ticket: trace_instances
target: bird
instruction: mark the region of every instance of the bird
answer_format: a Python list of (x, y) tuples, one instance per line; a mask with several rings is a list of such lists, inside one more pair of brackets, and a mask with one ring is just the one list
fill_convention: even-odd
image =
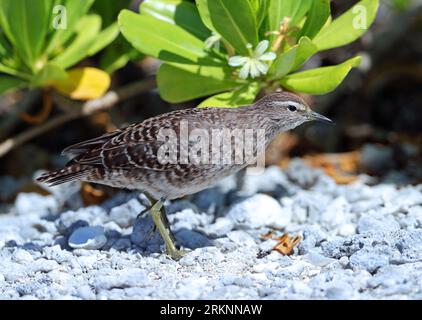
[[(172, 232), (163, 206), (165, 201), (177, 199), (200, 191), (212, 186), (222, 179), (241, 170), (257, 161), (260, 155), (258, 151), (264, 152), (269, 143), (280, 133), (290, 130), (306, 122), (315, 120), (331, 124), (332, 120), (313, 111), (303, 99), (294, 93), (283, 91), (266, 95), (252, 104), (235, 108), (217, 107), (194, 108), (175, 111), (159, 115), (100, 136), (69, 146), (61, 153), (71, 159), (62, 169), (42, 174), (37, 180), (52, 186), (76, 180), (96, 183), (143, 192), (151, 202), (150, 214), (165, 243), (167, 254), (176, 261), (186, 252), (177, 248), (175, 238)], [(252, 139), (252, 156), (237, 159), (234, 152), (224, 161), (209, 161), (200, 155), (214, 154), (210, 151), (221, 151), (220, 157), (226, 155), (230, 147), (236, 146), (236, 137), (228, 137), (226, 145), (222, 143), (216, 147), (204, 136), (220, 132), (225, 137), (234, 130), (238, 133), (262, 130), (264, 140)], [(189, 148), (196, 148), (193, 152), (189, 153)], [(194, 139), (189, 138), (193, 133)], [(204, 148), (198, 148), (198, 144)]]

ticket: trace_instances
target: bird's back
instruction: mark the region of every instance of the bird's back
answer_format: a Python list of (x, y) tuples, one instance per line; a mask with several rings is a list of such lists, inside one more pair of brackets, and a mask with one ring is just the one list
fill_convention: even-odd
[[(85, 180), (109, 185), (122, 188), (139, 189), (149, 192), (157, 197), (175, 198), (201, 190), (214, 183), (223, 177), (240, 170), (246, 165), (246, 161), (226, 164), (213, 162), (211, 156), (213, 149), (210, 139), (214, 133), (219, 131), (226, 135), (229, 130), (246, 128), (253, 129), (254, 125), (247, 111), (248, 107), (244, 107), (241, 113), (238, 109), (207, 108), (201, 109), (196, 108), (176, 111), (151, 118), (139, 123), (71, 146), (63, 150), (63, 154), (72, 158), (63, 169), (41, 176), (38, 180), (54, 185), (74, 180)], [(200, 157), (204, 154), (202, 150), (198, 160), (192, 161), (189, 150), (197, 144), (198, 140), (193, 141), (189, 138), (202, 134), (208, 135), (208, 141), (201, 141), (208, 144), (208, 161)], [(169, 140), (173, 134), (176, 139), (173, 143)]]

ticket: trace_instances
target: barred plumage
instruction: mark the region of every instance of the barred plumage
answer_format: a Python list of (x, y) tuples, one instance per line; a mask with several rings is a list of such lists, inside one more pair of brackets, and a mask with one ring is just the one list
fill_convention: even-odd
[[(192, 147), (192, 140), (183, 145), (183, 123), (187, 124), (187, 135), (193, 134), (196, 129), (201, 129), (208, 133), (218, 130), (228, 129), (232, 130), (261, 129), (265, 130), (265, 144), (269, 143), (278, 133), (291, 129), (306, 121), (318, 119), (326, 122), (330, 120), (313, 112), (302, 99), (293, 94), (284, 92), (268, 95), (252, 105), (239, 108), (197, 108), (172, 112), (148, 119), (143, 122), (73, 145), (63, 150), (63, 154), (72, 158), (63, 169), (42, 175), (38, 180), (53, 185), (75, 180), (82, 180), (105, 184), (116, 187), (141, 190), (146, 192), (156, 199), (173, 199), (197, 192), (210, 186), (221, 179), (242, 169), (250, 163), (246, 160), (240, 163), (225, 164), (181, 162), (181, 155), (186, 148)], [(175, 149), (178, 162), (174, 163), (162, 162), (158, 157), (160, 149), (167, 141), (158, 139), (162, 128), (172, 130), (180, 138), (171, 148)], [(254, 144), (254, 153), (259, 145)], [(165, 243), (170, 246), (168, 238)]]

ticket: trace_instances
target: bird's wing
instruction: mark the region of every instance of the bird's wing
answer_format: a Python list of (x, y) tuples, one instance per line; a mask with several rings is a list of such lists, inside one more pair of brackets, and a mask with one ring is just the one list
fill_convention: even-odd
[[(208, 113), (217, 112), (213, 110), (203, 110), (194, 108), (172, 112), (155, 117), (138, 124), (132, 125), (126, 128), (71, 146), (63, 151), (67, 154), (77, 155), (68, 164), (76, 164), (96, 166), (113, 169), (146, 169), (158, 171), (163, 171), (173, 169), (180, 166), (180, 164), (163, 162), (158, 159), (160, 155), (159, 150), (161, 146), (165, 143), (169, 146), (168, 142), (159, 137), (161, 129), (172, 129), (178, 138), (181, 130), (181, 121), (186, 119), (189, 124), (188, 132), (196, 128), (208, 129), (215, 122), (212, 118), (208, 117), (203, 118), (204, 111)], [(177, 138), (176, 144), (172, 146), (177, 158), (179, 157), (179, 142)]]
[(165, 165), (161, 165), (157, 158), (158, 150), (164, 142), (157, 139), (157, 135), (159, 128), (149, 121), (136, 125), (132, 125), (124, 129), (119, 130), (69, 147), (64, 150), (65, 154), (75, 156), (68, 164), (76, 164), (94, 166), (99, 166), (110, 169), (136, 169), (165, 170)]
[(109, 133), (106, 133), (98, 137), (80, 142), (70, 146), (66, 148), (62, 151), (62, 155), (69, 156), (67, 157), (73, 158), (78, 156), (88, 151), (92, 150), (101, 146), (108, 141), (114, 137), (122, 133), (122, 130), (119, 129)]

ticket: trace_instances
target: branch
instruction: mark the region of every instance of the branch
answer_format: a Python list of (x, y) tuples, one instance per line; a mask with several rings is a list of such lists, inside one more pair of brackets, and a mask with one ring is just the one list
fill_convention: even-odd
[(23, 112), (27, 111), (40, 96), (40, 90), (32, 90), (28, 92), (23, 98), (12, 107), (11, 111), (0, 120), (0, 139), (5, 139), (10, 131), (14, 129), (19, 121), (19, 117)]
[(150, 90), (156, 87), (156, 83), (154, 78), (151, 78), (133, 83), (114, 91), (109, 91), (102, 97), (98, 99), (88, 101), (82, 104), (65, 98), (59, 95), (55, 95), (54, 98), (59, 104), (66, 105), (66, 110), (72, 110), (55, 117), (41, 125), (34, 127), (0, 143), (0, 157), (2, 157), (13, 149), (23, 144), (32, 139), (66, 123), (75, 119), (91, 115), (100, 111), (104, 111), (109, 109), (118, 103), (133, 97), (139, 94)]

